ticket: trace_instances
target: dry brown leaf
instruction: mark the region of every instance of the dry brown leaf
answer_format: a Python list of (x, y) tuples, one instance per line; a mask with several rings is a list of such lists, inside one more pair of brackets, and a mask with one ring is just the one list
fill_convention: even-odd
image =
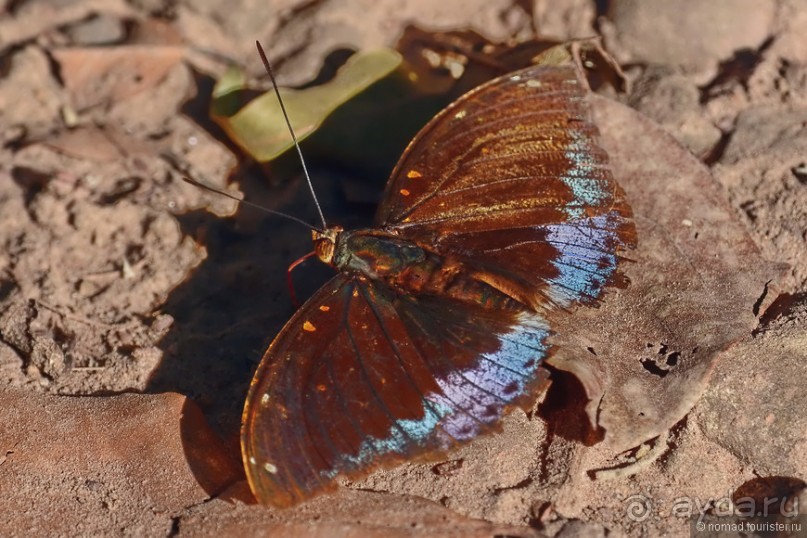
[(132, 136), (114, 127), (101, 128), (94, 126), (86, 126), (70, 130), (60, 132), (50, 138), (43, 140), (42, 144), (69, 156), (99, 162), (112, 162), (136, 155), (147, 157), (160, 153), (156, 144)]
[(61, 68), (61, 74), (66, 86), (72, 97), (74, 108), (80, 112), (95, 106), (117, 103), (142, 92), (146, 91), (160, 83), (172, 68), (183, 59), (184, 47), (168, 46), (137, 46), (130, 46), (95, 48), (70, 48), (53, 50), (54, 56)]
[(48, 146), (70, 156), (88, 159), (99, 162), (113, 162), (123, 157), (119, 147), (114, 144), (98, 127), (87, 127), (62, 132), (43, 143)]
[(146, 395), (129, 394), (113, 397), (79, 397), (48, 396), (19, 391), (0, 391), (0, 453), (7, 458), (0, 469), (0, 488), (5, 510), (16, 517), (0, 519), (0, 535), (18, 535), (21, 529), (41, 535), (104, 535), (115, 529), (136, 529), (147, 535), (168, 534), (172, 516), (188, 506), (204, 502), (238, 478), (241, 471), (207, 424), (199, 408), (178, 394)]
[(692, 155), (654, 122), (626, 107), (597, 96), (592, 96), (595, 119), (603, 134), (603, 145), (610, 155), (615, 177), (625, 190), (633, 209), (640, 244), (625, 269), (632, 284), (608, 297), (600, 309), (582, 309), (556, 325), (559, 353), (549, 362), (578, 375), (592, 398), (588, 409), (591, 420), (605, 429), (605, 443), (616, 452), (625, 451), (665, 432), (686, 415), (704, 391), (716, 360), (730, 345), (751, 332), (756, 323), (755, 307), (765, 292), (766, 284), (780, 275), (782, 267), (765, 261), (726, 201), (722, 190), (706, 168)]

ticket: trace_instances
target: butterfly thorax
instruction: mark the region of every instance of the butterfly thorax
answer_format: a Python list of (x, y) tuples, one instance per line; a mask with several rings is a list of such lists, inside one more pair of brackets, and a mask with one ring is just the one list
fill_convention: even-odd
[(320, 260), (344, 272), (359, 275), (375, 281), (383, 282), (401, 293), (412, 295), (438, 295), (476, 304), (489, 308), (524, 308), (518, 302), (480, 279), (479, 271), (473, 269), (464, 261), (455, 256), (439, 254), (425, 246), (382, 230), (374, 229), (346, 231), (332, 227), (323, 234), (315, 234), (315, 250)]

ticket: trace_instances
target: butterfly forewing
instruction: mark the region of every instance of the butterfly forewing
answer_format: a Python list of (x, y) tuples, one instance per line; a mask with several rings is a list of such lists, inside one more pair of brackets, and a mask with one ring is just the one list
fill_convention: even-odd
[(531, 305), (537, 309), (581, 303), (596, 303), (605, 286), (622, 284), (616, 270), (619, 250), (631, 248), (636, 241), (630, 210), (607, 165), (607, 155), (597, 144), (597, 130), (589, 118), (585, 89), (572, 66), (535, 66), (485, 84), (457, 100), (422, 130), (406, 150), (393, 173), (377, 215), (376, 224), (439, 251), (468, 257), (493, 280), (504, 279), (521, 288)]

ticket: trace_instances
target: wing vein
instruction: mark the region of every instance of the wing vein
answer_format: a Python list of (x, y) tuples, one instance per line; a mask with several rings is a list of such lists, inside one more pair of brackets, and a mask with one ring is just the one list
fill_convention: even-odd
[[(446, 395), (445, 396), (446, 400), (450, 402), (454, 407), (462, 412), (476, 422), (482, 427), (487, 427), (486, 423), (474, 415), (467, 409)], [(429, 362), (425, 360), (424, 355), (418, 346), (416, 341), (413, 339), (413, 347), (426, 365)], [(418, 321), (410, 317), (410, 319), (419, 326), (419, 328), (424, 334), (428, 334), (418, 322)], [(442, 356), (438, 354), (436, 359), (440, 361), (444, 368), (446, 364)], [(456, 369), (453, 365), (449, 364), (447, 371), (455, 371)]]
[[(349, 323), (346, 323), (346, 333), (354, 350), (357, 364), (358, 364), (364, 381), (374, 398), (378, 403), (381, 410), (391, 420), (391, 426), (398, 430), (401, 435), (410, 441), (414, 441), (409, 434), (402, 428), (377, 391), (370, 378), (354, 335)], [(344, 314), (347, 318), (347, 309)]]
[[(511, 123), (515, 120), (521, 120), (526, 118), (544, 115), (570, 113), (568, 109), (544, 109), (503, 117), (493, 121), (483, 122), (482, 124), (467, 130), (457, 129), (455, 133), (445, 139), (445, 143), (449, 145), (459, 138), (466, 136), (473, 136), (474, 133), (484, 130), (493, 130), (490, 128), (503, 123)], [(506, 105), (511, 102), (524, 103), (518, 99), (514, 99), (495, 107), (486, 107), (465, 116), (465, 122), (470, 124), (472, 119), (485, 113), (495, 108), (500, 111), (505, 109)], [(582, 113), (578, 115), (569, 114), (569, 116), (583, 120)], [(549, 122), (541, 122), (542, 125)], [(535, 129), (539, 131), (544, 129)]]
[[(469, 148), (460, 158), (453, 161), (456, 165), (454, 170), (446, 173), (435, 183), (429, 192), (425, 193), (416, 201), (410, 204), (407, 210), (398, 215), (391, 223), (399, 223), (414, 213), (420, 206), (434, 198), (443, 192), (442, 188), (448, 181), (457, 177), (457, 171), (463, 168), (468, 168), (479, 163), (489, 163), (502, 160), (507, 158), (531, 156), (537, 154), (562, 154), (565, 158), (572, 153), (586, 155), (591, 153), (586, 151), (550, 150), (543, 150), (526, 153), (510, 153), (502, 155), (492, 156), (465, 161), (465, 157), (473, 148)], [(576, 167), (571, 170), (584, 166), (594, 169), (605, 169), (605, 163), (593, 161), (589, 163), (575, 162)], [(470, 190), (487, 186), (491, 183), (480, 183), (482, 184), (466, 187)], [(601, 178), (588, 178), (596, 181)], [(544, 176), (534, 176), (538, 179)], [(421, 223), (430, 221), (417, 221)], [(573, 176), (578, 180), (578, 176)]]
[[(408, 369), (405, 365), (397, 345), (389, 332), (383, 319), (375, 305), (368, 296), (365, 288), (360, 286), (365, 300), (370, 307), (386, 339), (390, 342), (391, 346), (400, 365), (410, 383), (418, 393), (423, 401), (423, 405), (428, 407), (436, 417), (441, 415), (434, 406), (432, 402), (427, 399), (426, 396), (417, 384)], [(457, 441), (457, 439), (452, 436), (440, 425), (439, 425), (445, 434)]]

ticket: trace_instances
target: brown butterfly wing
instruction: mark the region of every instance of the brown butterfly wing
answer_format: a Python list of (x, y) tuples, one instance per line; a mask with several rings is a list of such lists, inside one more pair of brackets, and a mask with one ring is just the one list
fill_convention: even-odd
[(256, 373), (245, 406), (242, 435), (242, 451), (250, 485), (259, 501), (285, 507), (335, 486), (335, 476), (361, 477), (375, 468), (415, 458), (440, 455), (458, 443), (495, 428), (508, 406), (529, 404), (536, 385), (544, 381), (536, 368), (546, 353), (546, 325), (534, 315), (519, 311), (494, 312), (442, 299), (399, 296), (381, 284), (340, 274), (320, 289), (287, 324), (268, 349)]
[[(379, 466), (420, 457), (434, 456), (495, 427), (509, 406), (530, 403), (542, 378), (537, 364), (550, 353), (546, 341), (549, 330), (542, 317), (526, 310), (491, 310), (445, 298), (399, 294), (379, 283), (342, 273), (325, 285), (300, 309), (271, 345), (258, 368), (245, 407), (242, 437), (243, 452), (250, 485), (260, 501), (286, 507), (334, 486), (335, 476), (359, 477)], [(596, 128), (589, 122), (584, 92), (572, 68), (533, 67), (489, 83), (463, 97), (432, 121), (412, 142), (394, 172), (378, 214), (378, 226), (437, 252), (461, 257), (476, 276), (540, 311), (553, 306), (597, 302), (605, 286), (618, 283), (618, 252), (633, 245), (635, 236), (629, 209), (608, 170), (606, 154), (596, 145)]]
[(539, 309), (549, 306), (565, 306), (573, 302), (596, 303), (604, 287), (623, 283), (617, 271), (618, 251), (633, 247), (636, 239), (629, 206), (609, 171), (607, 154), (597, 144), (598, 131), (589, 119), (586, 92), (573, 67), (534, 66), (494, 80), (464, 95), (431, 121), (412, 141), (393, 172), (376, 219), (377, 225), (442, 253), (451, 253), (472, 260), (493, 286)]

